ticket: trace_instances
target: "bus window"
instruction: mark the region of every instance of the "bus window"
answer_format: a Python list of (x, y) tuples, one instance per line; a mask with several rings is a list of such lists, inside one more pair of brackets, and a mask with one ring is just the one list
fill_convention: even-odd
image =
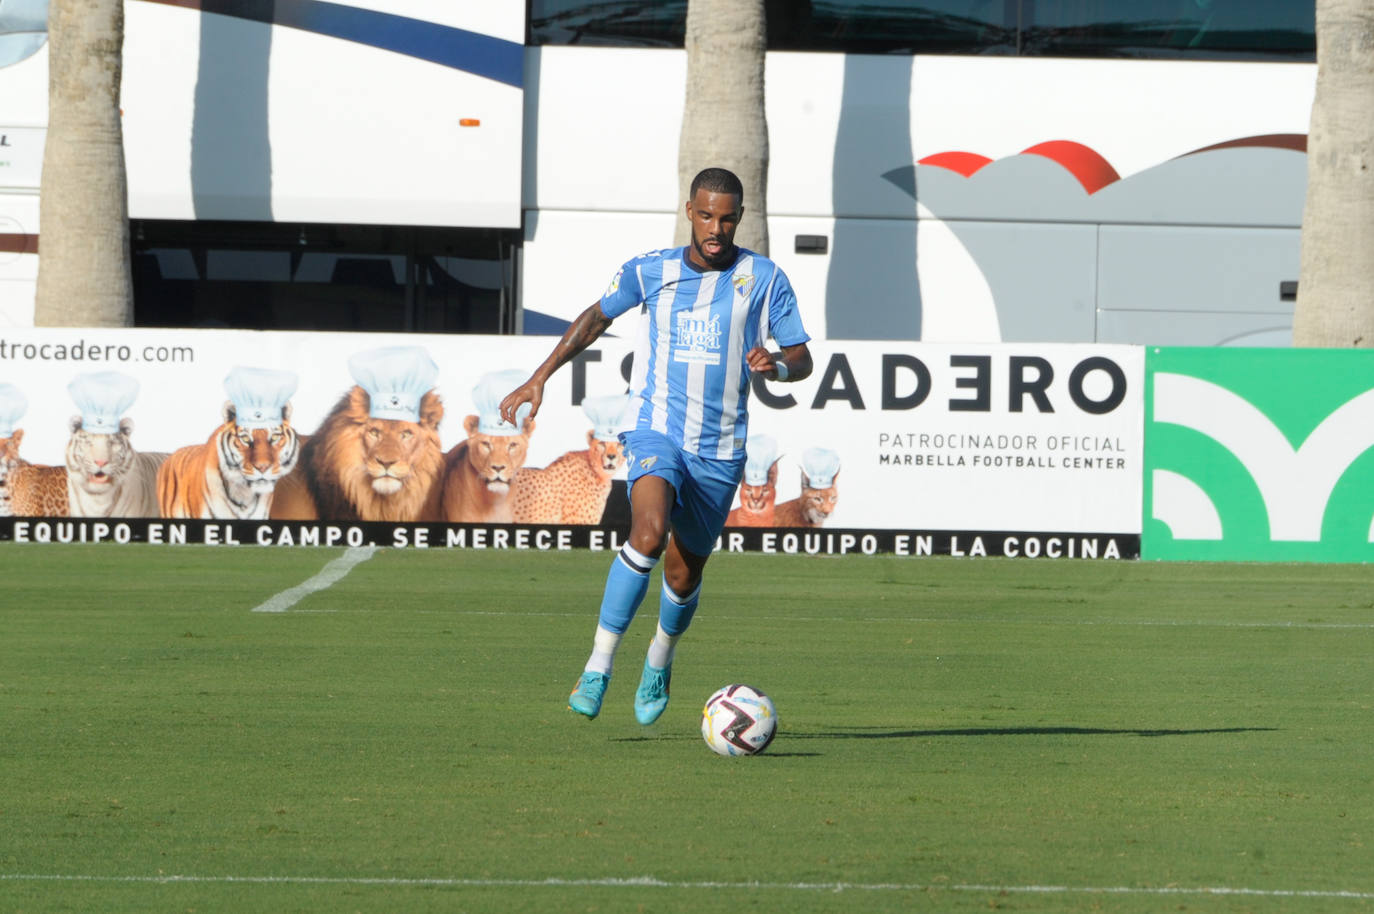
[(1315, 5), (1284, 0), (1134, 0), (1130, 5), (1106, 0), (1029, 0), (1030, 17), (1022, 37), (1022, 54), (1054, 56), (1193, 57), (1205, 59), (1282, 59), (1313, 60), (1315, 53)]
[(917, 4), (906, 0), (881, 0), (877, 2), (789, 3), (777, 0), (768, 4), (769, 47), (773, 50), (818, 51), (846, 51), (868, 53), (909, 53), (1016, 54), (1016, 5), (1002, 0), (926, 0)]
[[(826, 51), (866, 54), (901, 53), (991, 54), (1073, 57), (1132, 57), (1310, 61), (1315, 59), (1315, 13), (1310, 0), (1067, 0), (767, 0), (769, 50)], [(644, 3), (639, 0), (530, 0), (529, 41), (535, 45), (615, 45), (681, 48), (684, 44), (686, 0)]]
[(427, 227), (134, 220), (132, 238), (136, 326), (210, 326), (259, 329), (502, 333), (515, 329), (514, 234), (504, 230)]
[(654, 47), (684, 47), (687, 0), (660, 0), (654, 3), (630, 2), (623, 0), (531, 0), (529, 16), (530, 44)]
[[(842, 0), (838, 2), (812, 2), (808, 0), (766, 0), (769, 50), (838, 51), (865, 53), (1016, 53), (1016, 0)], [(650, 4), (601, 0), (532, 0), (530, 22), (532, 44), (564, 44), (660, 46), (680, 47), (684, 45), (686, 0), (672, 0)]]

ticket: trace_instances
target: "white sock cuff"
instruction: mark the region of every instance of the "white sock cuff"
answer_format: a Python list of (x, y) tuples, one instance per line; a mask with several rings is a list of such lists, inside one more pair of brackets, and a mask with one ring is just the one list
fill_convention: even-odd
[(593, 649), (584, 668), (586, 672), (597, 672), (609, 676), (612, 672), (615, 654), (623, 636), (608, 630), (598, 625), (594, 637)]
[(594, 635), (594, 650), (612, 654), (616, 651), (624, 634), (613, 632), (598, 625)]
[(619, 557), (631, 570), (638, 574), (648, 575), (657, 563), (659, 558), (646, 557), (633, 548), (630, 544), (626, 543), (620, 550)]
[(665, 580), (662, 587), (663, 595), (670, 601), (679, 606), (686, 607), (698, 599), (702, 584), (700, 580), (696, 587), (686, 597), (679, 597), (668, 585)]
[(676, 644), (681, 639), (681, 635), (668, 635), (659, 624), (647, 651), (646, 660), (649, 665), (661, 669), (670, 666), (674, 660)]

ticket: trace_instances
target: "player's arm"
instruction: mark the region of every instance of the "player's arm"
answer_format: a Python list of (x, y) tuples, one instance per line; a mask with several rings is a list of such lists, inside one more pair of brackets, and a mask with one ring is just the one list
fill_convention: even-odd
[(528, 380), (505, 397), (500, 404), (500, 414), (505, 421), (515, 424), (516, 414), (520, 407), (527, 402), (531, 405), (530, 418), (537, 413), (542, 402), (543, 389), (548, 379), (562, 366), (573, 359), (599, 338), (613, 322), (602, 310), (598, 301), (586, 309), (573, 321), (551, 353), (536, 369)]
[(770, 380), (791, 382), (801, 380), (809, 376), (813, 369), (813, 362), (808, 346), (804, 343), (791, 346), (782, 346), (779, 352), (771, 352), (762, 347), (755, 347), (746, 356), (750, 370)]

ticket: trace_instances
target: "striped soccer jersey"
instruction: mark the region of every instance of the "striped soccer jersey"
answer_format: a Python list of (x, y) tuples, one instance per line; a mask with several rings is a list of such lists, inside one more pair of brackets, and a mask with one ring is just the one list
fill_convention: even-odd
[(684, 450), (709, 459), (743, 458), (747, 427), (747, 404), (750, 378), (745, 354), (771, 337), (782, 347), (809, 341), (798, 312), (795, 294), (784, 272), (768, 258), (741, 248), (733, 265), (722, 271), (703, 271), (689, 260), (686, 246), (647, 253), (628, 261), (614, 277), (599, 304), (605, 316), (613, 319), (639, 305), (644, 309), (634, 351), (631, 391), (636, 397), (635, 427), (662, 432)]

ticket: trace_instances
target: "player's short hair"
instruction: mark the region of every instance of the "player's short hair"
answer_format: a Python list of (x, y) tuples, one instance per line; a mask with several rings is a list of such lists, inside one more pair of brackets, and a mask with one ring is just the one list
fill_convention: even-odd
[(742, 204), (744, 195), (741, 181), (734, 173), (726, 169), (717, 167), (710, 167), (701, 171), (693, 178), (689, 190), (689, 197), (694, 198), (698, 190), (703, 189), (709, 192), (731, 194), (735, 195)]

